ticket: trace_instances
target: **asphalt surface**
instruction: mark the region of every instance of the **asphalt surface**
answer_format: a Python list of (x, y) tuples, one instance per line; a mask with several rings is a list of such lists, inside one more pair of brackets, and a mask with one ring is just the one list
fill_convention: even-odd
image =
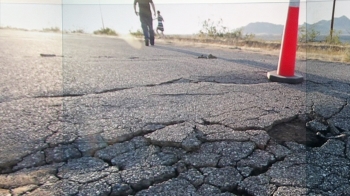
[[(305, 60), (297, 61), (297, 72), (305, 77), (305, 82), (295, 85), (269, 82), (265, 73), (277, 69), (278, 56), (251, 52), (238, 48), (223, 48), (190, 44), (182, 45), (161, 40), (152, 47), (143, 46), (139, 41), (100, 36), (17, 31), (0, 29), (0, 91), (0, 195), (210, 195), (274, 195), (350, 195), (350, 141), (348, 137), (350, 130), (350, 77), (350, 66), (346, 64)], [(197, 56), (213, 54), (217, 59), (204, 59)]]

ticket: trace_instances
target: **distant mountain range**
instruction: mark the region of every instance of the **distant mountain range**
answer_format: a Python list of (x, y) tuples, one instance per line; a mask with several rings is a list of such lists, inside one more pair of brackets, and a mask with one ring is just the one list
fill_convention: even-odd
[[(265, 35), (282, 35), (284, 27), (284, 25), (280, 25), (264, 22), (254, 22), (256, 23), (251, 23), (241, 28), (243, 28), (243, 32), (248, 34)], [(345, 16), (342, 16), (338, 18), (334, 18), (334, 25), (333, 29), (337, 31), (341, 30), (341, 35), (350, 35), (350, 19)], [(299, 26), (306, 26), (308, 30), (309, 29), (313, 28), (317, 31), (322, 35), (328, 35), (330, 31), (331, 21), (332, 20), (321, 20), (321, 21), (311, 24), (305, 23)]]

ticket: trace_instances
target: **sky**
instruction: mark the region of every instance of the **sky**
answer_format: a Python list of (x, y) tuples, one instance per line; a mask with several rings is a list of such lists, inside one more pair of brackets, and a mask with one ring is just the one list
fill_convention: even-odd
[[(9, 26), (18, 28), (33, 29), (39, 29), (54, 27), (69, 31), (81, 29), (88, 33), (90, 33), (103, 27), (107, 27), (115, 30), (120, 34), (124, 34), (141, 29), (139, 19), (135, 14), (133, 8), (133, 0), (0, 0), (0, 26), (3, 27)], [(160, 10), (164, 20), (165, 34), (193, 34), (198, 33), (202, 26), (204, 20), (210, 19), (215, 22), (222, 20), (222, 25), (232, 30), (239, 28), (253, 22), (267, 22), (285, 25), (289, 4), (289, 0), (153, 0), (157, 11)], [(300, 5), (299, 20), (299, 24), (308, 23), (313, 23), (323, 20), (330, 20), (332, 11), (333, 0), (301, 0)], [(350, 0), (336, 0), (335, 17), (339, 17), (344, 15), (350, 18)], [(154, 28), (156, 25), (156, 21), (154, 21)]]

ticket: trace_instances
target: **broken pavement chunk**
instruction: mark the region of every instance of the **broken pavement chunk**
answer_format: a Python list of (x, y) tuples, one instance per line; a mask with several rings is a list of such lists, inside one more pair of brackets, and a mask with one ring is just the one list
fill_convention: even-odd
[(43, 54), (43, 53), (39, 55), (42, 57), (56, 57), (56, 55), (54, 54)]

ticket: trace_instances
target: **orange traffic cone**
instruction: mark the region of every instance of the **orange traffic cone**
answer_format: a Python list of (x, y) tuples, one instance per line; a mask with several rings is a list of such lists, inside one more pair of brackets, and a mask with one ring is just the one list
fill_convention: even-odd
[(295, 72), (295, 66), (297, 46), (298, 38), (298, 30), (299, 10), (300, 0), (290, 0), (288, 14), (286, 24), (284, 30), (281, 47), (278, 67), (277, 71), (272, 71), (267, 73), (267, 76), (270, 81), (288, 83), (295, 84), (303, 82), (303, 76), (295, 75), (294, 70)]

